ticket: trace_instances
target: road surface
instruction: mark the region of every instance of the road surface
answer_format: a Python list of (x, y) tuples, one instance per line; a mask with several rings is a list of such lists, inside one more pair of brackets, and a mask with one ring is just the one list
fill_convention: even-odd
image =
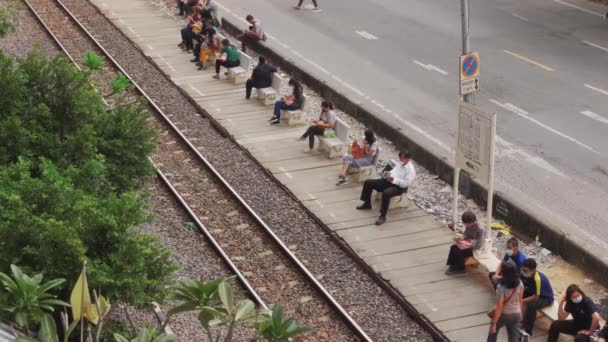
[[(560, 222), (566, 233), (608, 256), (608, 188), (608, 22), (602, 18), (608, 7), (581, 0), (530, 0), (523, 2), (515, 0), (471, 0), (471, 49), (480, 53), (482, 92), (474, 96), (474, 103), (486, 111), (498, 113), (496, 176), (496, 190), (517, 198), (535, 211)], [(456, 139), (458, 100), (458, 59), (461, 49), (460, 2), (455, 0), (320, 0), (321, 12), (293, 9), (292, 0), (220, 0), (220, 6), (241, 18), (250, 13), (262, 20), (266, 31), (291, 57), (317, 69), (322, 76), (340, 83), (347, 87), (363, 101), (373, 105), (407, 134), (425, 141), (440, 154), (452, 158)]]

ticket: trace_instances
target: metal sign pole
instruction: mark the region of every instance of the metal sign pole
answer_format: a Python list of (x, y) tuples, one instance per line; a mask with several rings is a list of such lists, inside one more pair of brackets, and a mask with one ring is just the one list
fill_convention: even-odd
[(453, 227), (455, 230), (458, 220), (458, 208), (459, 186), (459, 182), (460, 168), (456, 167), (455, 167), (454, 171), (453, 192), (453, 206), (452, 221)]
[(486, 240), (486, 248), (485, 248), (487, 255), (492, 254), (492, 237), (491, 233), (493, 205), (494, 181), (495, 145), (496, 127), (497, 115), (493, 113), (491, 123), (490, 146), (489, 174), (488, 193), (487, 209), (486, 207), (487, 215)]

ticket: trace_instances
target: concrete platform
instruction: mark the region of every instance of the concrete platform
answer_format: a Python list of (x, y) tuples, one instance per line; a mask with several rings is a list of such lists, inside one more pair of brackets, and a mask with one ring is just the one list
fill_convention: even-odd
[[(373, 225), (377, 217), (377, 203), (373, 210), (359, 211), (355, 209), (361, 189), (354, 179), (345, 187), (335, 187), (340, 160), (331, 160), (318, 152), (304, 153), (307, 142), (295, 141), (306, 127), (270, 126), (267, 121), (273, 109), (259, 105), (257, 100), (244, 100), (244, 85), (235, 86), (225, 79), (213, 80), (211, 70), (197, 71), (190, 61), (191, 54), (181, 52), (175, 45), (179, 42), (180, 24), (146, 0), (133, 0), (126, 5), (121, 0), (91, 0), (112, 20), (179, 86), (227, 129), (234, 139), (250, 152), (315, 215), (319, 218), (354, 250), (377, 272), (397, 289), (425, 316), (454, 341), (484, 341), (489, 327), (489, 320), (485, 314), (494, 302), (494, 294), (487, 279), (487, 271), (480, 267), (470, 267), (465, 275), (445, 276), (445, 262), (453, 233), (434, 218), (412, 203), (409, 208), (396, 208), (389, 211), (387, 223), (380, 227)], [(546, 340), (546, 330), (539, 329), (533, 341)], [(507, 341), (503, 330), (499, 341)], [(540, 322), (539, 326), (546, 326), (548, 322)]]

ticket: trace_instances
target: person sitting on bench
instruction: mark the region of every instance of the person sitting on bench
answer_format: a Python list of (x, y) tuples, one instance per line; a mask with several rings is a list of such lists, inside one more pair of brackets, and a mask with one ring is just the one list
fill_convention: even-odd
[[(559, 337), (560, 333), (568, 335), (575, 336), (574, 342), (592, 342), (591, 336), (599, 329), (600, 317), (597, 306), (592, 299), (585, 295), (578, 285), (572, 283), (567, 289), (559, 304), (558, 311), (558, 320), (552, 322), (549, 331), (547, 342), (557, 342)], [(568, 315), (572, 315), (572, 319), (567, 321)]]
[(378, 146), (373, 131), (370, 129), (366, 129), (364, 133), (364, 138), (360, 145), (355, 141), (352, 146), (359, 146), (360, 155), (355, 155), (355, 151), (353, 150), (353, 154), (345, 154), (342, 158), (342, 162), (341, 171), (338, 178), (337, 186), (347, 184), (348, 180), (347, 176), (350, 168), (359, 168), (372, 165), (378, 151)]
[(312, 121), (312, 125), (309, 126), (303, 135), (298, 138), (298, 140), (305, 140), (307, 137), (309, 141), (309, 147), (304, 150), (305, 153), (308, 153), (312, 151), (314, 147), (314, 137), (317, 135), (324, 135), (326, 129), (333, 129), (335, 125), (336, 121), (336, 115), (334, 111), (333, 103), (329, 101), (323, 101), (321, 104), (322, 110), (320, 118)]
[(276, 71), (277, 73), (277, 68), (271, 64), (266, 62), (266, 58), (260, 55), (258, 64), (253, 70), (251, 78), (247, 80), (246, 85), (246, 99), (250, 99), (252, 90), (254, 88), (258, 89), (271, 87), (272, 83), (273, 75)]
[(236, 38), (242, 41), (242, 46), (241, 51), (246, 52), (247, 47), (247, 43), (251, 41), (266, 41), (266, 36), (263, 29), (262, 23), (258, 20), (257, 20), (251, 15), (247, 15), (246, 20), (251, 25), (248, 30)]
[(222, 47), (220, 58), (216, 59), (215, 68), (216, 74), (212, 77), (216, 79), (220, 79), (220, 70), (221, 66), (228, 68), (232, 68), (236, 67), (240, 65), (239, 53), (237, 49), (232, 45), (228, 39), (224, 39), (222, 42), (223, 49)]
[(523, 263), (527, 257), (523, 252), (519, 250), (519, 244), (517, 238), (513, 237), (507, 241), (506, 247), (506, 251), (502, 262), (498, 266), (495, 272), (490, 272), (489, 277), (495, 289), (500, 280), (502, 276), (501, 268), (503, 264), (509, 261), (513, 262), (517, 268), (518, 272), (521, 272), (521, 267)]
[(399, 154), (400, 163), (393, 169), (385, 174), (383, 178), (377, 179), (370, 179), (365, 181), (360, 198), (363, 203), (356, 208), (360, 210), (371, 209), (371, 199), (372, 191), (375, 190), (382, 193), (382, 198), (380, 211), (380, 215), (375, 224), (380, 226), (386, 222), (386, 216), (389, 206), (391, 198), (397, 196), (407, 193), (408, 188), (414, 181), (416, 174), (411, 157), (411, 153), (406, 150), (401, 150)]
[(450, 249), (447, 261), (448, 268), (445, 273), (449, 275), (451, 274), (466, 273), (465, 260), (468, 258), (473, 256), (473, 252), (481, 247), (483, 240), (484, 231), (477, 223), (476, 215), (471, 211), (465, 211), (462, 216), (462, 221), (465, 227), (464, 233), (455, 237), (454, 242)]
[(274, 110), (273, 115), (269, 120), (272, 125), (276, 125), (280, 124), (280, 115), (282, 110), (286, 110), (288, 111), (300, 109), (303, 99), (303, 88), (299, 82), (295, 79), (291, 78), (288, 83), (293, 89), (292, 95), (286, 96), (279, 100), (275, 102)]
[(521, 269), (523, 283), (525, 288), (523, 301), (525, 310), (523, 325), (524, 330), (530, 335), (532, 335), (534, 324), (536, 317), (537, 310), (552, 305), (554, 301), (554, 295), (553, 290), (548, 278), (542, 273), (537, 270), (537, 262), (532, 258), (528, 258), (523, 263)]

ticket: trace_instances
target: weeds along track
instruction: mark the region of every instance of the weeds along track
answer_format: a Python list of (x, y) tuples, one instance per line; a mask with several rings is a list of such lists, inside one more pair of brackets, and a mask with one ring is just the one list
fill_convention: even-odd
[[(150, 111), (154, 114), (152, 122), (159, 129), (158, 152), (153, 158), (159, 177), (167, 186), (197, 224), (199, 228), (241, 281), (251, 296), (261, 307), (267, 307), (267, 303), (281, 303), (288, 314), (294, 316), (302, 325), (311, 327), (316, 330), (305, 338), (312, 340), (331, 341), (371, 340), (355, 321), (257, 214), (199, 151), (194, 139), (188, 140), (184, 134), (187, 128), (181, 128), (180, 122), (172, 122), (171, 113), (167, 114), (134, 82), (131, 97), (143, 96), (149, 101)], [(104, 56), (108, 62), (104, 68), (94, 73), (98, 86), (103, 94), (111, 93), (108, 84), (119, 71), (128, 76), (126, 72), (60, 1), (26, 0), (27, 4), (64, 51), (76, 64), (82, 66), (85, 52), (91, 51)], [(286, 217), (284, 224), (297, 227), (297, 218)]]

